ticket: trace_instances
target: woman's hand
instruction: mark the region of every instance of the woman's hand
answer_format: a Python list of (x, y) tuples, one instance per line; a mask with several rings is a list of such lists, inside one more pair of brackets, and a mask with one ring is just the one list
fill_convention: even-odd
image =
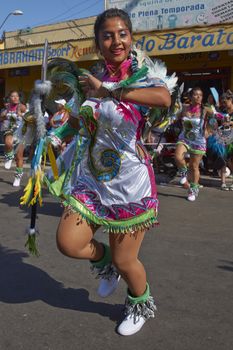
[(88, 97), (106, 97), (107, 95), (107, 91), (106, 89), (102, 87), (102, 82), (90, 74), (86, 74), (79, 77), (79, 81), (84, 92), (87, 98)]

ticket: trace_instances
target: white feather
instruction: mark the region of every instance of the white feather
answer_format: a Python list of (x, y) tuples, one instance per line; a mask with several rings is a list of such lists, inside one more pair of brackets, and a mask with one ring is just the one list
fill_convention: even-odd
[(160, 60), (155, 60), (154, 62), (148, 57), (145, 58), (145, 63), (149, 70), (147, 75), (149, 79), (159, 78), (160, 79), (165, 83), (170, 93), (172, 93), (177, 83), (178, 78), (176, 75), (176, 73), (174, 73), (170, 76), (167, 75), (167, 68), (164, 62)]
[(119, 127), (122, 122), (122, 118), (123, 118), (122, 114), (117, 109), (117, 104), (113, 101), (110, 99), (105, 99), (100, 105), (98, 111), (100, 114), (99, 122), (100, 122), (102, 127), (105, 129), (111, 128), (115, 128)]

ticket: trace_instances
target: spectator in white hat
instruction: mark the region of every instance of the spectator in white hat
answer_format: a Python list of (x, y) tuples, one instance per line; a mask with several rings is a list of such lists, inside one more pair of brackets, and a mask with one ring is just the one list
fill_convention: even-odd
[(66, 123), (69, 118), (69, 113), (67, 109), (65, 108), (66, 104), (66, 100), (64, 99), (60, 99), (54, 101), (57, 105), (57, 112), (52, 116), (50, 120), (50, 124), (52, 128), (52, 130), (57, 128), (61, 126), (65, 123)]
[[(59, 127), (60, 127), (65, 124), (68, 120), (70, 116), (69, 113), (68, 108), (66, 108), (66, 100), (64, 99), (61, 99), (53, 101), (57, 104), (57, 112), (51, 117), (50, 122), (51, 128), (50, 132), (52, 132)], [(70, 142), (72, 138), (70, 137), (68, 137), (64, 139), (60, 149), (61, 152), (65, 149), (66, 145)]]

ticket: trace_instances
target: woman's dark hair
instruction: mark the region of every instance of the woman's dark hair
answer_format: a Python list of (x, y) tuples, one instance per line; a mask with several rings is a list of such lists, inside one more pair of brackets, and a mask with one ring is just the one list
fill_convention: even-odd
[(11, 90), (8, 95), (9, 98), (11, 95), (16, 93), (16, 95), (17, 93), (19, 97), (19, 92), (16, 90)]
[(194, 93), (194, 92), (199, 91), (201, 91), (203, 93), (202, 89), (199, 87), (197, 86), (193, 88), (192, 89), (190, 92), (190, 96), (192, 97)]
[(233, 92), (229, 89), (225, 92), (224, 96), (225, 94), (224, 98), (225, 96), (225, 99), (231, 99), (233, 102)]
[(127, 27), (130, 33), (132, 34), (132, 24), (128, 14), (124, 11), (120, 9), (116, 8), (111, 8), (98, 15), (95, 22), (94, 27), (95, 43), (97, 48), (99, 48), (98, 36), (101, 29), (103, 25), (107, 19), (112, 18), (118, 17), (122, 19)]

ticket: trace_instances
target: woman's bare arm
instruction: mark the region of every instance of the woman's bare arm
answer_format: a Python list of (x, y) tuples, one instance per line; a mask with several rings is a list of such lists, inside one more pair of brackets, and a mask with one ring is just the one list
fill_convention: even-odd
[[(125, 88), (123, 90), (119, 89), (118, 94), (121, 100), (123, 100), (145, 106), (152, 107), (160, 107), (164, 108), (171, 106), (171, 99), (169, 91), (164, 87), (149, 87), (147, 88), (139, 88), (135, 89)], [(104, 87), (102, 86), (102, 82), (93, 76), (91, 75), (80, 76), (80, 83), (84, 91), (87, 95), (87, 97), (109, 97), (110, 95), (109, 91)], [(115, 93), (113, 91), (113, 96)]]
[(121, 95), (121, 100), (123, 100), (141, 105), (151, 107), (159, 107), (166, 108), (170, 107), (171, 103), (171, 97), (169, 92), (166, 88), (162, 87), (150, 87), (146, 88), (128, 89), (123, 89)]

